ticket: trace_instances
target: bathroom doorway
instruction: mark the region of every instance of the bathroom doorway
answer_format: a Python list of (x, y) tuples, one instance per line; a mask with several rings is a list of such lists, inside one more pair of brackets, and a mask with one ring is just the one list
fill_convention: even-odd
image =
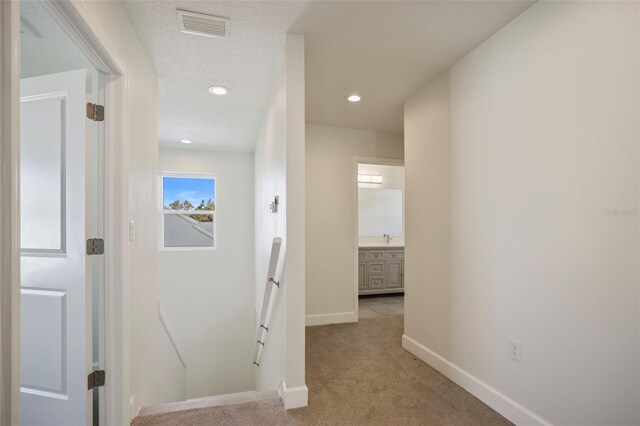
[(404, 234), (404, 164), (399, 160), (359, 159), (356, 163), (356, 172), (355, 186), (357, 194), (357, 237), (355, 243), (357, 254), (356, 276), (357, 282), (356, 294), (358, 310), (358, 319), (397, 316), (404, 314), (404, 257), (405, 253)]

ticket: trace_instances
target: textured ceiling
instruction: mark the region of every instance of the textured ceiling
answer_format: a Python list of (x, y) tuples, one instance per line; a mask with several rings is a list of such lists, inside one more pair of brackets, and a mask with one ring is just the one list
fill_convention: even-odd
[[(161, 146), (194, 149), (211, 149), (252, 153), (267, 103), (281, 63), (286, 32), (306, 7), (305, 3), (234, 1), (126, 1), (123, 4), (142, 41), (156, 65), (159, 81), (159, 133)], [(177, 8), (231, 18), (230, 40), (218, 39), (180, 33), (176, 13)], [(229, 88), (230, 94), (224, 97), (212, 96), (206, 89), (215, 84)], [(180, 139), (190, 139), (194, 143), (188, 146), (180, 143)]]
[[(289, 32), (304, 34), (306, 39), (306, 121), (340, 126), (402, 132), (403, 122), (402, 107), (404, 100), (437, 74), (455, 62), (531, 5), (534, 1), (413, 1), (314, 1), (151, 1), (139, 0), (122, 2), (156, 66), (159, 79), (160, 102), (159, 129), (161, 146), (246, 152), (253, 151), (260, 124), (282, 60), (285, 34)], [(201, 37), (179, 33), (176, 8), (231, 18), (230, 40)], [(226, 97), (211, 96), (206, 88), (214, 84), (226, 86), (232, 92)], [(363, 102), (348, 105), (343, 96), (354, 91), (363, 96)], [(178, 141), (185, 138), (193, 141), (192, 145), (183, 145)]]

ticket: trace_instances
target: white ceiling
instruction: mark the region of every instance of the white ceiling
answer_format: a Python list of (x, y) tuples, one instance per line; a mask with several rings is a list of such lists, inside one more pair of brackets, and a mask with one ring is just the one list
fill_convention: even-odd
[[(124, 1), (124, 6), (142, 41), (155, 63), (159, 79), (159, 134), (161, 146), (194, 149), (211, 149), (244, 152), (253, 152), (261, 122), (283, 54), (285, 34), (305, 7), (306, 3), (234, 1), (170, 1)], [(180, 33), (176, 12), (176, 8), (231, 18), (230, 38), (226, 40)], [(206, 91), (214, 83), (229, 88), (230, 94), (224, 97), (213, 96)], [(190, 139), (194, 144), (187, 146), (179, 143), (180, 139)]]
[[(439, 73), (450, 66), (535, 2), (529, 1), (407, 1), (377, 2), (340, 1), (316, 3), (309, 7), (300, 21), (292, 28), (293, 32), (305, 34), (306, 60), (306, 115), (309, 122), (356, 128), (403, 132), (403, 102)], [(363, 97), (359, 104), (345, 103), (344, 96), (354, 92)]]
[[(425, 1), (419, 2), (387, 1), (147, 1), (123, 1), (125, 8), (157, 68), (160, 94), (160, 146), (245, 152), (253, 151), (264, 112), (278, 73), (284, 49), (284, 39), (287, 32), (304, 34), (306, 41), (306, 121), (340, 126), (402, 132), (403, 123), (402, 108), (404, 100), (441, 71), (448, 67), (531, 5), (534, 1)], [(215, 39), (179, 33), (176, 8), (231, 18), (230, 40)], [(232, 92), (226, 97), (211, 96), (206, 88), (214, 84), (226, 86)], [(359, 104), (348, 104), (343, 96), (354, 91), (364, 98)], [(182, 145), (179, 141), (184, 138), (193, 140), (193, 145)]]

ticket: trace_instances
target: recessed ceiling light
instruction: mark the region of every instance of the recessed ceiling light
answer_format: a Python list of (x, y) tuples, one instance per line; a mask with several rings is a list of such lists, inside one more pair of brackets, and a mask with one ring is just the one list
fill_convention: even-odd
[(226, 87), (214, 85), (208, 88), (208, 91), (212, 94), (220, 96), (228, 95), (229, 91)]
[(361, 101), (361, 97), (359, 95), (353, 94), (351, 95), (346, 96), (346, 100), (353, 103)]
[(183, 139), (182, 141), (181, 139), (181, 143), (186, 144), (191, 144), (192, 142), (192, 141), (187, 139)]

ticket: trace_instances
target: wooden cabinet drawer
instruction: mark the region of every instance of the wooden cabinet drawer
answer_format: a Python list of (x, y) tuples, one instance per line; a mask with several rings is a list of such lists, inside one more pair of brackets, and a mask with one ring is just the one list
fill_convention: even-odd
[(370, 274), (384, 274), (385, 272), (385, 266), (384, 262), (368, 262), (368, 268), (367, 273)]
[(367, 253), (367, 260), (372, 261), (380, 260), (380, 261), (384, 259), (384, 252), (382, 251), (371, 251)]
[(386, 254), (386, 260), (399, 260), (404, 259), (404, 251), (388, 251), (384, 254)]
[(385, 280), (384, 276), (369, 276), (368, 279), (368, 289), (381, 289), (385, 288)]

